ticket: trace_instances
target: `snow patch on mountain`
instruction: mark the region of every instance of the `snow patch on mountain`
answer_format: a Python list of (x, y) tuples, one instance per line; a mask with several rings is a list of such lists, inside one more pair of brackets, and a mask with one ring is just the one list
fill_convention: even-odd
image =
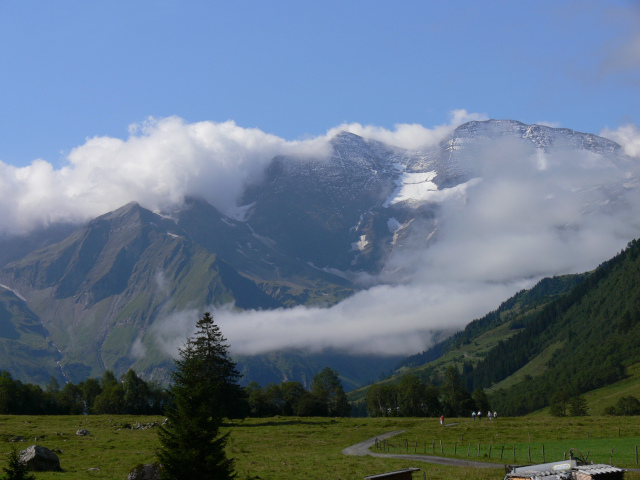
[(229, 217), (240, 222), (246, 222), (247, 220), (250, 209), (254, 206), (256, 202), (255, 202), (242, 206), (238, 206), (228, 210), (225, 214)]
[(387, 222), (387, 226), (390, 232), (393, 233), (397, 232), (401, 227), (400, 223), (396, 218), (392, 217), (390, 218), (389, 218)]
[(366, 236), (367, 235), (361, 235), (358, 241), (353, 243), (352, 244), (352, 251), (358, 251), (362, 252), (370, 242), (367, 241)]
[(25, 302), (27, 302), (27, 300), (19, 293), (15, 290), (5, 285), (1, 284), (0, 283), (0, 287), (10, 291), (17, 297), (21, 300)]
[(387, 199), (384, 206), (387, 206), (402, 202), (417, 202), (422, 203), (429, 200), (433, 192), (438, 190), (437, 185), (431, 181), (438, 175), (435, 171), (430, 172), (412, 173), (403, 173), (396, 181), (397, 188), (389, 199)]

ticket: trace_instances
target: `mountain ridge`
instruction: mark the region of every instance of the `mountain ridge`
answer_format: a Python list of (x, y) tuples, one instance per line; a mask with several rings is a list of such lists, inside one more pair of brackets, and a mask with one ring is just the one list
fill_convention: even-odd
[[(20, 243), (1, 240), (9, 249), (0, 256), (0, 283), (19, 293), (59, 348), (64, 375), (75, 382), (99, 374), (106, 368), (122, 373), (131, 366), (150, 378), (165, 379), (171, 364), (169, 355), (154, 343), (154, 324), (179, 312), (229, 305), (238, 310), (284, 309), (301, 305), (329, 308), (363, 288), (360, 278), (391, 284), (403, 275), (396, 264), (387, 269), (391, 261), (407, 249), (428, 247), (439, 240), (436, 232), (442, 214), (438, 198), (453, 192), (464, 192), (481, 174), (473, 160), (485, 143), (500, 137), (525, 142), (529, 152), (547, 152), (559, 145), (597, 155), (622, 166), (628, 160), (616, 143), (588, 134), (507, 120), (490, 120), (463, 124), (437, 146), (423, 151), (411, 151), (344, 132), (332, 138), (330, 156), (302, 159), (280, 155), (273, 158), (260, 179), (247, 187), (237, 215), (226, 215), (199, 197), (185, 197), (183, 204), (154, 213), (134, 201), (94, 219), (67, 235), (63, 228)], [(260, 371), (269, 379), (286, 378), (278, 366), (296, 357), (285, 355), (246, 361), (247, 370)], [(378, 375), (372, 369), (348, 370), (349, 356), (335, 353), (315, 358), (341, 365), (354, 388)], [(300, 378), (307, 378), (312, 370), (322, 368), (314, 360), (306, 363)], [(0, 332), (9, 332), (16, 322), (8, 317), (0, 325)], [(374, 367), (385, 371), (400, 358), (390, 358)], [(61, 378), (57, 364), (47, 372)]]

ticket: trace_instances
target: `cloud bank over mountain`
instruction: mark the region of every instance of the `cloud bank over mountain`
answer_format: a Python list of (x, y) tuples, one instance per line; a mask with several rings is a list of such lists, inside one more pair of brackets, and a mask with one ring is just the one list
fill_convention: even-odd
[(221, 123), (208, 122), (188, 123), (179, 118), (149, 119), (144, 125), (131, 125), (129, 138), (94, 137), (72, 150), (68, 156), (66, 165), (57, 170), (48, 162), (38, 159), (22, 169), (0, 162), (0, 233), (21, 234), (40, 226), (62, 221), (79, 223), (103, 214), (131, 201), (136, 201), (147, 208), (154, 210), (181, 203), (185, 195), (200, 195), (224, 213), (233, 208), (245, 185), (260, 176), (269, 160), (278, 155), (320, 158), (329, 154), (329, 140), (340, 131), (348, 131), (406, 148), (426, 148), (435, 145), (460, 124), (484, 116), (460, 110), (452, 112), (450, 122), (430, 129), (417, 125), (399, 124), (392, 130), (357, 124), (343, 124), (318, 137), (295, 141), (288, 141), (257, 129), (239, 127), (232, 121)]
[[(640, 234), (640, 187), (637, 183), (638, 165), (633, 158), (629, 165), (615, 165), (597, 155), (572, 151), (561, 146), (546, 153), (525, 148), (522, 143), (507, 139), (492, 144), (475, 156), (476, 167), (481, 173), (481, 180), (468, 185), (463, 196), (443, 197), (436, 231), (417, 229), (407, 242), (416, 245), (392, 259), (387, 268), (389, 272), (402, 272), (402, 277), (395, 279), (393, 273), (379, 279), (390, 284), (372, 287), (329, 309), (307, 309), (299, 307), (290, 310), (233, 313), (225, 309), (216, 313), (237, 353), (260, 353), (292, 346), (314, 350), (324, 346), (362, 353), (408, 354), (420, 351), (431, 343), (430, 333), (442, 328), (458, 328), (498, 307), (500, 303), (521, 289), (530, 287), (543, 277), (588, 271), (614, 255)], [(430, 234), (438, 238), (426, 248), (421, 247)]]
[[(290, 348), (318, 351), (329, 348), (357, 353), (410, 354), (424, 349), (432, 340), (432, 332), (444, 328), (458, 328), (493, 309), (512, 294), (545, 276), (587, 271), (607, 259), (640, 234), (640, 192), (636, 181), (640, 150), (640, 133), (634, 124), (601, 133), (622, 145), (631, 162), (620, 166), (589, 152), (579, 153), (561, 145), (545, 153), (508, 139), (491, 143), (473, 156), (473, 168), (479, 175), (457, 195), (438, 197), (439, 211), (435, 230), (415, 228), (402, 255), (393, 256), (382, 276), (369, 281), (373, 286), (330, 308), (304, 308), (238, 312), (226, 307), (214, 312), (235, 354), (254, 354)], [(344, 124), (319, 137), (291, 142), (255, 129), (242, 128), (230, 121), (222, 123), (204, 122), (190, 124), (179, 118), (151, 119), (143, 125), (132, 126), (128, 140), (96, 136), (70, 152), (67, 165), (57, 170), (41, 159), (22, 169), (0, 163), (0, 223), (3, 233), (17, 234), (58, 221), (82, 222), (134, 200), (153, 211), (181, 203), (185, 195), (200, 195), (223, 212), (232, 210), (247, 183), (260, 177), (269, 161), (277, 155), (321, 158), (330, 154), (329, 139), (342, 130), (402, 148), (417, 150), (434, 148), (460, 124), (486, 116), (455, 111), (448, 123), (431, 128), (401, 123), (392, 130), (357, 124)], [(157, 338), (165, 348), (173, 353), (191, 330), (199, 313), (191, 311), (172, 314), (155, 325)], [(432, 239), (428, 248), (424, 248), (426, 238)]]

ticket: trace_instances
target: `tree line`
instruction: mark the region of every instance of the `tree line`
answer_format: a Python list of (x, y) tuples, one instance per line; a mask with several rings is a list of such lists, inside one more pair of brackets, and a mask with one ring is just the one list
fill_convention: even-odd
[[(111, 370), (106, 370), (101, 379), (90, 378), (77, 384), (67, 383), (61, 387), (53, 376), (44, 389), (37, 385), (23, 383), (12, 378), (9, 372), (0, 370), (0, 414), (45, 415), (111, 414), (162, 415), (173, 400), (168, 389), (155, 382), (145, 382), (131, 369), (118, 379)], [(239, 374), (217, 386), (221, 390), (219, 403), (227, 402), (225, 417), (234, 418), (280, 416), (349, 416), (351, 408), (337, 372), (327, 367), (314, 376), (308, 390), (299, 382), (289, 381), (279, 384), (270, 384), (263, 387), (253, 381), (243, 388), (238, 385)]]
[[(154, 382), (145, 382), (131, 369), (118, 379), (111, 370), (106, 370), (101, 379), (90, 378), (77, 384), (67, 383), (61, 387), (53, 376), (45, 388), (13, 379), (9, 372), (0, 370), (0, 414), (33, 415), (127, 414), (140, 415), (162, 415), (171, 399), (166, 387)], [(294, 381), (283, 382), (279, 385), (272, 383), (264, 387), (253, 381), (243, 388), (238, 386), (238, 392), (230, 392), (226, 397), (233, 398), (232, 418), (276, 416), (350, 416), (350, 406), (337, 372), (327, 367), (314, 376), (308, 391), (301, 383)], [(236, 384), (228, 381), (227, 385)]]
[(255, 382), (251, 382), (245, 389), (249, 406), (249, 416), (262, 417), (279, 415), (286, 416), (337, 416), (342, 417), (350, 415), (351, 408), (337, 372), (327, 367), (314, 376), (310, 385), (310, 390), (306, 390), (302, 384), (296, 381), (288, 381), (280, 384), (270, 383), (264, 388)]
[(374, 384), (367, 390), (366, 399), (366, 411), (369, 416), (376, 417), (393, 417), (402, 416), (425, 417), (459, 417), (468, 416), (475, 412), (481, 412), (485, 414), (492, 409), (485, 391), (477, 388), (471, 395), (465, 387), (460, 375), (455, 367), (449, 366), (446, 370), (439, 386), (429, 383), (424, 383), (414, 374), (404, 376), (397, 384), (385, 383)]
[(45, 415), (113, 414), (138, 414), (143, 415), (162, 414), (169, 400), (169, 396), (165, 388), (154, 382), (146, 382), (137, 376), (136, 372), (131, 369), (118, 380), (111, 370), (106, 370), (101, 379), (90, 378), (77, 384), (67, 383), (61, 387), (53, 376), (44, 389), (37, 385), (29, 384), (13, 379), (8, 371), (0, 371), (0, 414)]

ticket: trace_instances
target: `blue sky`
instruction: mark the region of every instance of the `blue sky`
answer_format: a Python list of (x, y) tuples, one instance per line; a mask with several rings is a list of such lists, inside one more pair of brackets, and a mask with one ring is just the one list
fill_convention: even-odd
[[(246, 353), (286, 347), (359, 347), (394, 353), (424, 349), (426, 329), (461, 325), (495, 308), (509, 296), (545, 276), (586, 271), (614, 255), (640, 233), (640, 2), (627, 0), (344, 1), (120, 1), (0, 1), (0, 235), (18, 235), (61, 221), (81, 223), (133, 201), (155, 211), (180, 205), (186, 195), (200, 195), (225, 214), (239, 206), (245, 186), (258, 177), (276, 154), (305, 158), (329, 153), (329, 139), (342, 129), (401, 147), (428, 151), (449, 135), (458, 124), (474, 119), (498, 118), (548, 124), (607, 136), (622, 144), (629, 160), (622, 166), (586, 152), (530, 152), (499, 143), (473, 158), (481, 175), (462, 195), (443, 200), (437, 244), (400, 257), (417, 273), (409, 285), (371, 287), (330, 309), (297, 308), (273, 312), (219, 313), (232, 344)], [(365, 330), (379, 337), (362, 340)], [(614, 202), (605, 192), (619, 192)]]
[(625, 0), (589, 1), (346, 1), (110, 1), (61, 1), (51, 2), (0, 2), (0, 162), (21, 167), (41, 157), (58, 169), (66, 163), (69, 152), (96, 135), (127, 139), (129, 125), (143, 122), (150, 116), (161, 118), (175, 115), (189, 122), (233, 120), (239, 127), (256, 128), (288, 140), (317, 136), (346, 121), (392, 129), (398, 123), (416, 123), (429, 127), (446, 123), (452, 110), (460, 109), (494, 118), (512, 118), (528, 123), (543, 122), (597, 134), (605, 128), (615, 129), (630, 123), (640, 126), (640, 2)]

